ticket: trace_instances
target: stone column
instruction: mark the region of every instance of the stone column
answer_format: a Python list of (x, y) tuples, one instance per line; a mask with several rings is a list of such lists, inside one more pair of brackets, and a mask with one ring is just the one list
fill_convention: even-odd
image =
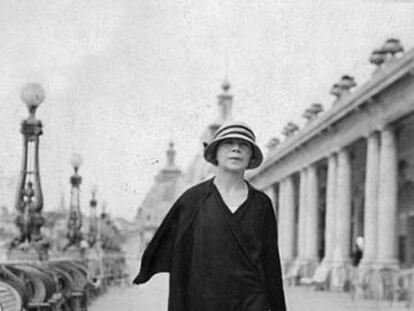
[(299, 198), (299, 210), (298, 233), (298, 256), (299, 260), (304, 261), (306, 258), (306, 246), (307, 224), (307, 171), (304, 167), (300, 172)]
[(307, 206), (307, 221), (306, 244), (306, 259), (313, 263), (317, 262), (318, 258), (318, 205), (319, 201), (318, 194), (318, 179), (317, 174), (316, 165), (310, 165), (307, 170), (307, 177), (306, 181), (307, 185), (307, 199), (305, 203)]
[(380, 166), (379, 177), (379, 190), (378, 213), (378, 247), (377, 260), (380, 265), (394, 265), (398, 263), (397, 256), (397, 225), (397, 178), (398, 174), (397, 167), (397, 149), (395, 135), (393, 130), (390, 126), (386, 126), (381, 132)]
[(347, 149), (344, 148), (339, 151), (338, 156), (337, 186), (337, 200), (336, 223), (336, 244), (334, 252), (334, 261), (337, 263), (347, 263), (350, 259), (351, 219), (351, 168), (349, 154)]
[(279, 182), (279, 194), (277, 199), (278, 199), (279, 212), (278, 219), (278, 241), (280, 253), (280, 255), (282, 262), (285, 260), (286, 256), (286, 248), (287, 250), (286, 242), (287, 234), (286, 229), (287, 231), (286, 210), (286, 205), (284, 201), (286, 196), (285, 194), (286, 184), (285, 180), (284, 179)]
[(294, 185), (292, 176), (288, 176), (284, 181), (283, 190), (283, 214), (285, 226), (285, 258), (288, 260), (292, 260), (294, 256), (294, 239), (295, 235), (294, 228), (295, 230), (294, 221), (294, 214), (295, 210), (294, 199)]
[(335, 237), (336, 235), (336, 198), (337, 170), (337, 153), (332, 153), (328, 159), (327, 186), (326, 197), (326, 212), (325, 219), (326, 223), (325, 236), (325, 252), (324, 263), (331, 264), (333, 260), (336, 241)]
[(380, 155), (379, 136), (377, 132), (374, 132), (367, 137), (366, 173), (365, 182), (364, 223), (364, 246), (362, 264), (370, 265), (375, 259), (377, 254), (378, 240), (378, 217), (377, 213), (378, 205), (378, 190), (379, 182), (378, 184), (379, 175)]

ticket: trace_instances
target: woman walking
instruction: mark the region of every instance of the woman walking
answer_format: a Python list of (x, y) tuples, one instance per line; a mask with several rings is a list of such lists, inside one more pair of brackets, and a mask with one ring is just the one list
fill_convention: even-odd
[(263, 159), (262, 152), (255, 142), (255, 134), (245, 123), (232, 121), (221, 126), (205, 149), (203, 158), (217, 167), (215, 177), (188, 189), (174, 204), (160, 226), (143, 255), (140, 273), (134, 280), (134, 284), (141, 284), (149, 280), (154, 273), (165, 272), (171, 273), (168, 311), (286, 311), (277, 240), (276, 220), (270, 199), (263, 193), (255, 189), (244, 179), (245, 171), (259, 166)]

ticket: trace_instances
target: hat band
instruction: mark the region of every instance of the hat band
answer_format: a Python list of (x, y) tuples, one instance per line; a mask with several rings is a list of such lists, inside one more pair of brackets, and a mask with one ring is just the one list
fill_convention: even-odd
[[(254, 143), (254, 137), (252, 137), (244, 132), (238, 131), (230, 131), (232, 132), (225, 133), (219, 137), (215, 138), (219, 140), (230, 139), (235, 138), (242, 139), (246, 140), (252, 143)], [(237, 135), (237, 137), (232, 137), (235, 135)]]
[[(240, 125), (229, 125), (231, 126), (224, 127), (216, 132), (214, 136), (214, 140), (216, 138), (221, 134), (227, 130), (231, 129), (235, 129), (237, 128), (242, 130), (244, 134), (242, 135), (250, 136), (253, 141), (255, 140), (255, 136), (253, 132), (248, 128), (244, 126)], [(244, 132), (246, 132), (250, 135), (248, 135)]]

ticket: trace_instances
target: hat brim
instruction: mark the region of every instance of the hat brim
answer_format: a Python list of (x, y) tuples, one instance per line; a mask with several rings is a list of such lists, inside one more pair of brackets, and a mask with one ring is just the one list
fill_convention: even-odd
[(240, 139), (247, 142), (251, 144), (253, 150), (251, 159), (247, 168), (248, 169), (253, 169), (258, 167), (263, 161), (263, 154), (261, 150), (254, 141), (248, 139), (243, 135), (233, 134), (222, 138), (218, 138), (213, 141), (207, 145), (204, 151), (204, 157), (206, 161), (216, 166), (218, 165), (216, 157), (216, 153), (219, 143), (225, 140), (235, 138)]

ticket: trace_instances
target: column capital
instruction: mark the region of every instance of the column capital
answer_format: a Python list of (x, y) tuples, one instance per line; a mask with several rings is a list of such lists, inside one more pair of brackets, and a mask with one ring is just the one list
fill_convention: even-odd
[(383, 132), (393, 132), (395, 131), (395, 127), (393, 125), (389, 124), (384, 124), (379, 127), (378, 131)]
[(382, 129), (377, 129), (373, 130), (369, 132), (364, 134), (363, 136), (365, 139), (369, 139), (369, 138), (374, 136), (378, 136), (381, 130)]
[(337, 149), (331, 149), (325, 157), (328, 160), (333, 157), (337, 157), (338, 151)]
[(292, 174), (289, 174), (283, 177), (279, 180), (280, 183), (284, 183), (290, 179), (292, 178)]

